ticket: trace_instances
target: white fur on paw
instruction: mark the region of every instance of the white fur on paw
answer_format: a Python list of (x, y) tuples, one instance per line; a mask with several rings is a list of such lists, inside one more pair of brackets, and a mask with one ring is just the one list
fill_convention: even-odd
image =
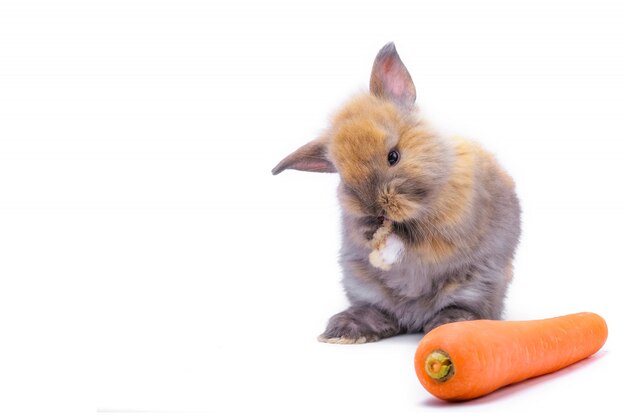
[(404, 251), (404, 244), (396, 234), (389, 234), (385, 239), (380, 242), (379, 246), (370, 253), (369, 258), (370, 263), (375, 267), (386, 271), (390, 270), (391, 266), (400, 259)]
[(387, 237), (384, 246), (380, 249), (382, 260), (387, 264), (392, 264), (396, 263), (404, 252), (404, 244), (397, 235), (392, 234)]
[(369, 261), (371, 265), (379, 269), (387, 271), (391, 269), (391, 265), (384, 262), (383, 258), (382, 253), (380, 250), (376, 249), (370, 253), (369, 256)]

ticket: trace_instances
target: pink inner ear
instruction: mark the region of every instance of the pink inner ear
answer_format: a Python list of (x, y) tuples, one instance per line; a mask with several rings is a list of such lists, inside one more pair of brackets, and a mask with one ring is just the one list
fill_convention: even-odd
[(316, 171), (323, 170), (327, 165), (325, 162), (316, 160), (307, 159), (296, 164), (297, 169), (300, 169), (310, 171)]
[(317, 158), (305, 158), (293, 164), (292, 169), (313, 172), (327, 172), (325, 173), (337, 172), (333, 165), (329, 162), (323, 159)]
[(406, 86), (405, 72), (401, 65), (398, 65), (396, 60), (391, 58), (386, 58), (382, 64), (384, 85), (387, 92), (396, 97), (400, 97), (404, 95)]

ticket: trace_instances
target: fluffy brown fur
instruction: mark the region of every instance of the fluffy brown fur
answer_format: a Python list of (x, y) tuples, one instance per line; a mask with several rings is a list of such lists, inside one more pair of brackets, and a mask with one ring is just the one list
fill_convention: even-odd
[[(415, 87), (393, 44), (388, 44), (379, 52), (372, 69), (369, 94), (360, 94), (348, 101), (333, 117), (330, 126), (322, 136), (299, 149), (279, 163), (273, 172), (277, 174), (287, 168), (318, 172), (338, 172), (341, 179), (338, 196), (342, 209), (343, 236), (341, 258), (344, 274), (343, 283), (352, 306), (332, 318), (320, 340), (341, 343), (372, 341), (406, 331), (426, 331), (446, 322), (471, 319), (500, 317), (507, 286), (512, 276), (512, 262), (520, 231), (520, 211), (512, 180), (492, 155), (473, 142), (458, 138), (443, 138), (423, 121), (414, 105)], [(373, 238), (383, 223), (403, 242), (405, 248), (401, 259), (383, 271), (367, 262)], [(391, 159), (392, 151), (399, 159)]]

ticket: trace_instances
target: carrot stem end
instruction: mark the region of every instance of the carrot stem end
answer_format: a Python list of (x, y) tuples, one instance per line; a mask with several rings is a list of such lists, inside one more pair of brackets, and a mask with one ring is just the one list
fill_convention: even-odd
[(435, 350), (426, 357), (425, 364), (425, 370), (428, 376), (439, 382), (443, 382), (451, 377), (454, 373), (453, 364), (449, 355), (445, 352), (441, 350)]

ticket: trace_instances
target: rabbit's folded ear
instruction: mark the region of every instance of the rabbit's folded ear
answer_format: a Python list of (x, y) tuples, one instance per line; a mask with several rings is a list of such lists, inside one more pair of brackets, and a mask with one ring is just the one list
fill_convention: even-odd
[(372, 70), (370, 81), (370, 92), (377, 97), (392, 100), (404, 106), (409, 107), (414, 104), (416, 97), (415, 87), (411, 77), (407, 69), (401, 60), (395, 48), (395, 44), (392, 42), (387, 44), (380, 50), (375, 59)]
[(327, 147), (325, 138), (321, 138), (312, 141), (301, 147), (291, 154), (286, 157), (272, 170), (272, 174), (276, 175), (286, 169), (291, 169), (303, 171), (316, 172), (333, 173), (337, 172), (336, 168), (327, 156)]

